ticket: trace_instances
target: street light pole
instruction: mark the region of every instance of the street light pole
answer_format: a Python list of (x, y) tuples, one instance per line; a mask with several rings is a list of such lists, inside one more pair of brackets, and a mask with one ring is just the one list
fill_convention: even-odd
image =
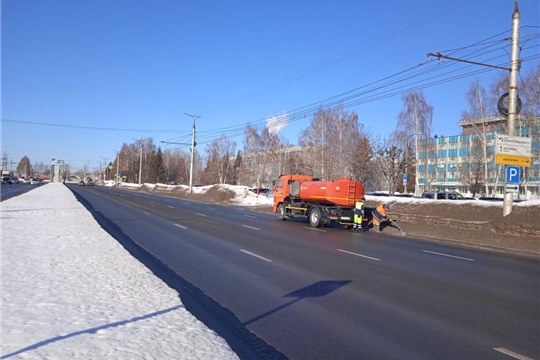
[(194, 156), (194, 147), (196, 146), (195, 137), (195, 132), (196, 128), (195, 123), (196, 119), (197, 119), (203, 116), (201, 116), (184, 113), (186, 115), (192, 117), (193, 120), (192, 133), (191, 154), (190, 171), (189, 190), (189, 194), (193, 193), (192, 192), (193, 180), (193, 176)]

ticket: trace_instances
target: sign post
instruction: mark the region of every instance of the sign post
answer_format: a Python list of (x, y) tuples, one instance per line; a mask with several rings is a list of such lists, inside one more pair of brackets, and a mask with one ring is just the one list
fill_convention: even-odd
[(530, 138), (507, 135), (497, 135), (495, 145), (495, 159), (496, 164), (507, 165), (512, 165), (526, 167), (531, 167), (532, 145), (532, 139)]
[(520, 169), (522, 169), (518, 166), (506, 166), (505, 175), (505, 193), (517, 193), (519, 192), (520, 174)]

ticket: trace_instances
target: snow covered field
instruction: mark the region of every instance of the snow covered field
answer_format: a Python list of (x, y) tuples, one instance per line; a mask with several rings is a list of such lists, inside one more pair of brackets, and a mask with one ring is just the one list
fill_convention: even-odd
[(238, 358), (225, 341), (200, 322), (185, 309), (177, 292), (168, 287), (128, 253), (120, 244), (100, 227), (89, 212), (79, 203), (69, 189), (61, 183), (51, 183), (1, 203), (2, 211), (2, 359), (234, 359)]

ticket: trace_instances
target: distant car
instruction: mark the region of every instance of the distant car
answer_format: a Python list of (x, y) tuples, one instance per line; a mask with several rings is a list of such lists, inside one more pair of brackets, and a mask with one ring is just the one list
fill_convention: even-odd
[(23, 180), (23, 184), (30, 184), (31, 180), (30, 178), (26, 178)]
[(81, 181), (78, 182), (78, 186), (84, 186), (87, 184), (85, 182), (81, 180)]
[(37, 179), (39, 178), (33, 177), (30, 181), (30, 185), (38, 185), (38, 186), (42, 184), (41, 180)]
[(12, 184), (12, 180), (10, 176), (3, 176), (2, 179), (2, 183)]
[(92, 180), (87, 180), (86, 185), (87, 186), (95, 186), (95, 182)]
[(270, 189), (264, 188), (250, 188), (249, 190), (254, 193), (257, 194), (263, 194), (269, 191), (270, 191)]
[(457, 192), (449, 191), (430, 191), (422, 193), (421, 197), (423, 198), (437, 200), (465, 200), (464, 196), (461, 194)]
[(386, 196), (386, 197), (390, 195), (388, 193), (380, 192), (370, 192), (372, 193), (368, 193), (367, 195), (374, 196)]
[(12, 184), (19, 184), (19, 179), (17, 178), (11, 178)]
[(400, 193), (398, 194), (393, 195), (396, 197), (410, 198), (414, 197), (414, 194)]
[[(492, 197), (486, 196), (482, 196), (478, 198), (478, 200), (494, 202), (503, 202), (504, 200), (504, 198), (500, 197)], [(522, 202), (523, 200), (514, 198), (513, 201), (514, 203), (518, 202)]]

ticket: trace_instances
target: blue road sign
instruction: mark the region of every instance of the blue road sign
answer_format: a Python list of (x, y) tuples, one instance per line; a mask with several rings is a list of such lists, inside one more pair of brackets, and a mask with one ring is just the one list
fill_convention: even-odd
[(520, 182), (520, 167), (518, 166), (506, 166), (506, 179), (505, 179), (507, 184), (519, 184)]

